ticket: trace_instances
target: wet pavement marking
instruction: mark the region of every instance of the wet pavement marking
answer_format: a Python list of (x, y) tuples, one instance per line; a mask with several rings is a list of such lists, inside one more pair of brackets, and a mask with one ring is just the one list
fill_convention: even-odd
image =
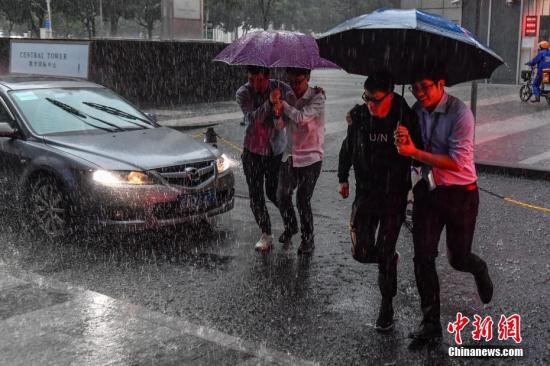
[(532, 156), (517, 163), (522, 164), (532, 165), (545, 160), (550, 160), (550, 151), (547, 151), (540, 154)]
[[(217, 135), (217, 138), (223, 143), (232, 148), (241, 154), (242, 154), (243, 150), (240, 146), (236, 144), (231, 141), (224, 138), (219, 135)], [(205, 132), (201, 132), (193, 135), (193, 138), (197, 139), (204, 135)]]
[(508, 197), (503, 196), (486, 189), (479, 187), (479, 190), (501, 199), (509, 203), (519, 206), (539, 211), (547, 213), (550, 213), (550, 208), (547, 208), (531, 204)]
[(28, 283), (26, 284), (0, 291), (0, 321), (14, 316), (31, 312), (44, 308), (69, 301), (71, 297), (70, 295), (64, 292), (54, 291), (47, 289), (41, 289)]
[(497, 121), (491, 122), (476, 126), (475, 135), (475, 144), (479, 145), (513, 134), (538, 128), (543, 126), (550, 125), (549, 115), (548, 111), (538, 111), (540, 112), (531, 113), (528, 118), (524, 115), (507, 119), (501, 119)]
[[(194, 364), (258, 364), (317, 365), (313, 362), (302, 360), (286, 353), (269, 349), (263, 344), (257, 344), (199, 325), (191, 323), (181, 318), (169, 316), (88, 290), (29, 272), (0, 265), (0, 278), (10, 278), (9, 283), (23, 282), (28, 284), (0, 292), (0, 296), (16, 299), (15, 292), (28, 291), (37, 291), (39, 296), (51, 297), (48, 306), (32, 311), (19, 311), (17, 315), (4, 313), (7, 318), (0, 321), (0, 328), (4, 330), (0, 336), (0, 355), (11, 364), (94, 364), (177, 363), (187, 361)], [(8, 309), (19, 304), (1, 301)]]
[(530, 204), (520, 201), (515, 200), (511, 198), (505, 197), (504, 200), (513, 204), (524, 207), (540, 211), (548, 213), (550, 213), (550, 208), (547, 208), (534, 205)]

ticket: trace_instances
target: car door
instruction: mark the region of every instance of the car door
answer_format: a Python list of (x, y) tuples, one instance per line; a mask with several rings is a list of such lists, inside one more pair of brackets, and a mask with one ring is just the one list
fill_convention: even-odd
[[(14, 198), (17, 193), (19, 177), (21, 173), (22, 168), (21, 153), (21, 140), (17, 137), (4, 137), (0, 136), (0, 195), (1, 201), (0, 206), (7, 208), (13, 208)], [(8, 109), (4, 99), (0, 96), (0, 123), (7, 123), (14, 128), (18, 127), (17, 123), (14, 118), (12, 113)]]

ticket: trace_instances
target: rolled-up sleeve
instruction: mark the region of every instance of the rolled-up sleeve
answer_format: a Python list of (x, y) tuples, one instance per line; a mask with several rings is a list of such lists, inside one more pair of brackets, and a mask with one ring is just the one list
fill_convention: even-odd
[(449, 146), (449, 156), (459, 167), (463, 167), (473, 160), (474, 148), (474, 140), (475, 122), (473, 114), (470, 109), (466, 107), (460, 110), (454, 123), (448, 140)]
[(322, 113), (324, 108), (325, 99), (322, 93), (318, 93), (312, 98), (310, 102), (306, 104), (300, 109), (294, 107), (285, 101), (283, 103), (284, 109), (284, 113), (293, 121), (299, 126), (306, 125), (311, 122), (315, 122)]
[(236, 100), (243, 113), (244, 117), (244, 121), (247, 127), (254, 125), (258, 121), (263, 121), (271, 115), (271, 106), (268, 99), (256, 109), (254, 106), (254, 102), (252, 97), (250, 93), (246, 87), (241, 87), (236, 94)]

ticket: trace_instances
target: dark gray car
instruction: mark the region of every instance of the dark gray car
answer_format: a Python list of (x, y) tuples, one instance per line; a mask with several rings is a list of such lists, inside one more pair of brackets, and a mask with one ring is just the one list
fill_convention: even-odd
[(86, 81), (62, 78), (8, 75), (0, 77), (0, 194), (3, 202), (24, 210), (30, 220), (42, 231), (53, 236), (63, 234), (76, 223), (81, 223), (126, 229), (145, 229), (177, 224), (222, 213), (234, 208), (234, 176), (231, 168), (232, 160), (211, 146), (195, 140), (182, 132), (159, 126), (148, 116), (108, 89)]

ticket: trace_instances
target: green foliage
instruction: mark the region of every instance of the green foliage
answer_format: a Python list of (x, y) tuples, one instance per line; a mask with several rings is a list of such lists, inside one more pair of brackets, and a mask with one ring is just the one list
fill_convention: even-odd
[[(210, 26), (218, 26), (227, 31), (234, 31), (241, 26), (245, 29), (258, 28), (268, 28), (296, 30), (307, 33), (314, 32), (319, 33), (327, 30), (345, 20), (384, 7), (399, 7), (400, 0), (204, 0), (205, 8), (205, 17)], [(54, 29), (55, 33), (78, 35), (84, 33), (90, 38), (95, 36), (100, 12), (100, 0), (52, 0), (51, 4), (54, 21)], [(147, 31), (148, 37), (151, 38), (154, 27), (161, 17), (161, 0), (102, 0), (103, 21), (110, 24), (109, 34), (116, 36), (120, 19), (132, 20)], [(46, 0), (0, 0), (0, 17), (5, 20), (0, 26), (5, 31), (9, 31), (19, 24), (32, 31), (34, 36), (38, 36), (46, 14)]]

